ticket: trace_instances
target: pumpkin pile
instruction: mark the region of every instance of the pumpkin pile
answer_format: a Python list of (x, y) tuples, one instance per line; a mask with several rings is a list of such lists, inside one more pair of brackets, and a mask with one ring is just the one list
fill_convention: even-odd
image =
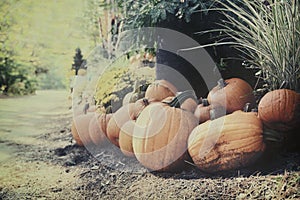
[(286, 130), (299, 125), (299, 107), (300, 97), (297, 93), (287, 90), (279, 90), (268, 93), (261, 99), (257, 110), (252, 87), (244, 80), (237, 78), (233, 78), (225, 80), (221, 79), (216, 86), (208, 94), (207, 98), (197, 98), (193, 91), (178, 92), (176, 87), (166, 80), (158, 80), (151, 84), (145, 89), (144, 96), (141, 96), (134, 101), (124, 101), (122, 106), (115, 113), (107, 114), (93, 114), (88, 112), (75, 118), (72, 127), (72, 134), (78, 145), (94, 144), (99, 146), (106, 138), (114, 145), (118, 147), (124, 155), (134, 157), (145, 167), (154, 171), (177, 171), (182, 169), (188, 161), (193, 162), (201, 170), (210, 173), (244, 167), (256, 161), (265, 150), (264, 137), (263, 138), (264, 125), (279, 130)]
[(95, 112), (89, 112), (85, 114), (84, 113), (74, 117), (73, 120), (71, 127), (71, 132), (74, 139), (79, 146), (86, 146), (92, 144), (96, 145), (100, 145), (104, 144), (107, 139), (106, 138), (106, 131), (108, 122), (112, 116), (111, 114), (99, 114)]

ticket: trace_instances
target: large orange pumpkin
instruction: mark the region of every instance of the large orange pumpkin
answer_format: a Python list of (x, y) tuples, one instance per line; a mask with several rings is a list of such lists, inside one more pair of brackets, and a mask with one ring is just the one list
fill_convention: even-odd
[(257, 117), (257, 113), (253, 112), (248, 113), (241, 111), (237, 111), (233, 113), (214, 120), (210, 120), (197, 126), (192, 132), (188, 140), (188, 150), (196, 166), (200, 169), (207, 172), (214, 172), (234, 169), (246, 166), (255, 161), (261, 154), (264, 150), (265, 146), (263, 142), (263, 126), (261, 120)]
[(179, 108), (171, 107), (167, 104), (158, 102), (149, 105), (142, 111), (135, 124), (132, 142), (133, 144), (133, 149), (136, 157), (139, 162), (150, 170), (159, 171), (174, 171), (178, 170), (183, 166), (185, 157), (187, 159), (187, 139), (192, 129), (199, 123), (191, 112), (185, 111)]
[(155, 82), (149, 85), (146, 91), (145, 96), (150, 102), (157, 101), (161, 101), (166, 98), (170, 96), (175, 96), (175, 95), (177, 92), (177, 90), (175, 86), (169, 82), (165, 80), (156, 80)]
[(142, 110), (147, 106), (149, 102), (145, 99), (141, 99), (134, 103), (130, 103), (121, 107), (120, 109), (115, 112), (109, 121), (107, 127), (107, 136), (110, 141), (115, 145), (119, 147), (119, 139), (120, 129), (127, 121), (132, 120), (136, 120), (136, 119)]
[(85, 114), (74, 117), (71, 128), (71, 132), (76, 142), (79, 146), (82, 146), (90, 144), (92, 142), (89, 133), (89, 124), (91, 120), (95, 115), (95, 113), (89, 113), (85, 115), (83, 115)]
[(264, 124), (268, 126), (269, 128), (281, 131), (285, 131), (300, 127), (300, 94), (288, 89), (280, 89), (269, 92), (263, 96), (259, 103), (258, 107), (258, 111), (260, 119), (262, 120)]
[(215, 105), (219, 104), (225, 108), (228, 114), (233, 112), (237, 110), (242, 110), (244, 106), (246, 103), (250, 103), (251, 105), (255, 105), (255, 98), (254, 96), (252, 87), (245, 81), (241, 79), (237, 78), (233, 78), (225, 80), (222, 79), (218, 81), (218, 85), (212, 89), (209, 93), (207, 98), (210, 104), (214, 104)]

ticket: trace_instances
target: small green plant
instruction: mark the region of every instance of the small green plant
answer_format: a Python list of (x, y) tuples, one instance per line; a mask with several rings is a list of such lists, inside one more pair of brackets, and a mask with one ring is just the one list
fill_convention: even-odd
[(221, 30), (211, 30), (206, 32), (217, 31), (222, 31), (231, 39), (235, 40), (231, 42), (222, 40), (215, 43), (202, 46), (227, 45), (233, 45), (242, 52), (246, 59), (252, 67), (258, 69), (257, 75), (266, 83), (265, 89), (269, 91), (280, 88), (285, 83), (284, 87), (294, 90), (299, 89), (300, 69), (299, 70), (300, 58), (300, 4), (299, 0), (263, 1), (257, 0), (253, 1), (243, 0), (239, 2), (243, 4), (243, 8), (235, 1), (229, 0), (226, 4), (219, 0), (216, 1), (223, 7), (216, 9), (223, 12), (227, 19), (223, 21)]

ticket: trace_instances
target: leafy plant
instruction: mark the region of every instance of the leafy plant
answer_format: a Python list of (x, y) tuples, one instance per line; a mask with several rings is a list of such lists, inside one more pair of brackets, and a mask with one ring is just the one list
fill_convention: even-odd
[[(152, 0), (143, 0), (139, 1), (133, 0), (116, 0), (118, 5), (124, 13), (125, 23), (125, 27), (134, 28), (149, 26), (153, 26), (157, 25), (160, 21), (168, 21), (170, 15), (175, 17), (179, 19), (183, 19), (187, 22), (191, 21), (192, 14), (195, 12), (202, 12), (206, 13), (210, 8), (214, 7), (216, 2), (213, 0)], [(227, 2), (224, 0), (220, 1), (223, 2)]]
[(1, 49), (0, 50), (0, 93), (2, 93), (8, 95), (25, 95), (34, 93), (36, 89), (37, 85), (35, 78), (30, 75), (32, 73), (30, 67), (21, 64), (16, 61), (15, 59), (12, 51), (3, 48)]
[[(263, 3), (257, 0), (253, 1), (241, 0), (240, 2), (245, 6), (241, 7), (234, 1), (230, 0), (226, 4), (219, 0), (216, 1), (221, 4), (223, 8), (216, 9), (223, 12), (227, 19), (222, 23), (223, 28), (216, 31), (222, 31), (230, 38), (235, 40), (232, 42), (222, 40), (215, 43), (202, 46), (225, 45), (233, 45), (245, 55), (250, 67), (258, 69), (257, 75), (267, 84), (266, 88), (268, 91), (277, 89), (283, 86), (287, 88), (295, 90), (299, 87), (300, 71), (299, 67), (300, 57), (300, 3), (298, 0), (282, 1), (275, 0), (271, 3), (267, 1)], [(217, 30), (210, 30), (209, 32)]]

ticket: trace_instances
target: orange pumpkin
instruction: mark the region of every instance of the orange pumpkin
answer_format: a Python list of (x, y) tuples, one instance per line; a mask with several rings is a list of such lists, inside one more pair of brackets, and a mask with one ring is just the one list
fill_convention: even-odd
[(114, 114), (110, 113), (108, 114), (101, 114), (98, 118), (98, 122), (101, 129), (106, 136), (107, 136), (107, 130), (108, 124), (113, 115)]
[(265, 125), (272, 129), (281, 131), (285, 131), (300, 127), (300, 94), (288, 89), (280, 89), (269, 92), (263, 96), (259, 103), (258, 107), (258, 111), (260, 119), (262, 120)]
[(82, 146), (90, 144), (92, 142), (90, 137), (89, 134), (89, 124), (91, 120), (95, 115), (95, 113), (89, 113), (85, 115), (81, 115), (74, 117), (71, 128), (71, 132), (76, 142), (79, 146)]
[(136, 121), (134, 129), (132, 143), (134, 152), (136, 157), (139, 162), (150, 170), (159, 171), (177, 171), (183, 166), (185, 157), (187, 159), (187, 139), (192, 129), (199, 123), (191, 112), (185, 111), (179, 108), (171, 107), (167, 104), (159, 102), (151, 104), (144, 109)]
[(210, 120), (197, 126), (192, 132), (188, 140), (188, 151), (194, 162), (197, 167), (206, 172), (214, 172), (234, 169), (246, 166), (254, 162), (261, 154), (264, 150), (265, 146), (263, 142), (263, 126), (261, 120), (257, 117), (257, 113), (253, 112), (248, 113), (241, 111), (237, 111), (233, 113), (214, 120)]
[(135, 124), (135, 121), (131, 120), (128, 120), (121, 128), (119, 134), (119, 145), (121, 150), (123, 154), (130, 157), (135, 157), (132, 144), (132, 137)]
[(254, 96), (252, 87), (245, 81), (241, 79), (237, 78), (233, 78), (225, 80), (222, 79), (218, 81), (218, 85), (212, 89), (209, 93), (207, 98), (210, 104), (220, 105), (225, 108), (228, 114), (233, 112), (237, 110), (242, 110), (244, 106), (246, 103), (250, 103), (251, 105), (255, 105), (255, 98)]
[(202, 123), (210, 119), (210, 111), (212, 108), (209, 104), (207, 99), (202, 99), (202, 103), (197, 106), (195, 110), (194, 114), (197, 119), (199, 119), (199, 123)]
[(201, 99), (201, 104), (198, 105), (195, 110), (194, 114), (197, 119), (199, 119), (199, 124), (200, 124), (207, 121), (211, 119), (212, 120), (225, 115), (226, 113), (225, 108), (219, 105), (213, 105), (209, 104), (207, 99)]
[(120, 129), (127, 121), (132, 120), (136, 120), (136, 119), (142, 110), (147, 106), (149, 102), (145, 99), (141, 99), (134, 103), (130, 103), (121, 107), (120, 109), (115, 112), (109, 121), (107, 127), (107, 136), (110, 141), (115, 145), (119, 147), (119, 139)]
[(157, 101), (161, 101), (166, 98), (170, 96), (175, 96), (175, 95), (177, 92), (177, 90), (175, 86), (169, 82), (165, 80), (156, 80), (155, 82), (149, 85), (145, 93), (145, 98), (149, 100), (150, 102)]
[(94, 115), (89, 124), (89, 133), (91, 140), (95, 145), (99, 145), (103, 144), (106, 140), (106, 128), (112, 114), (101, 114), (99, 115)]

